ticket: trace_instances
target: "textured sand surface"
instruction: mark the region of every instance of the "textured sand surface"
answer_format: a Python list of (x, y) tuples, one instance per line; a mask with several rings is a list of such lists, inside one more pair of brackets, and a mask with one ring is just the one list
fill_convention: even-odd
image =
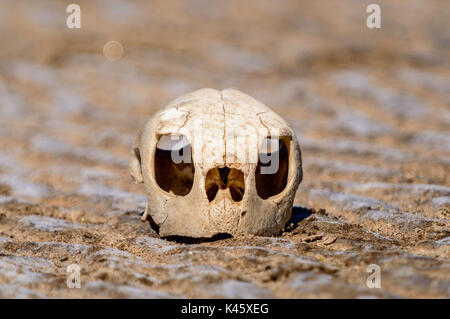
[[(67, 30), (64, 1), (0, 1), (0, 298), (90, 297), (160, 298), (173, 297), (376, 297), (450, 297), (449, 229), (450, 195), (450, 31), (448, 1), (378, 1), (382, 8), (382, 29), (370, 30), (365, 27), (367, 1), (222, 1), (212, 6), (210, 1), (76, 1), (82, 7), (82, 29)], [(139, 217), (146, 203), (142, 188), (132, 183), (127, 169), (130, 149), (136, 132), (153, 113), (177, 96), (202, 87), (237, 88), (264, 102), (292, 124), (299, 139), (304, 159), (304, 178), (297, 194), (293, 221), (279, 237), (257, 237), (225, 238), (207, 242), (163, 240)], [(103, 57), (103, 45), (112, 39), (120, 42), (125, 50), (122, 58), (112, 62)], [(81, 266), (81, 289), (68, 289), (66, 267), (75, 263)], [(381, 270), (381, 289), (367, 288), (367, 265), (378, 264)]]

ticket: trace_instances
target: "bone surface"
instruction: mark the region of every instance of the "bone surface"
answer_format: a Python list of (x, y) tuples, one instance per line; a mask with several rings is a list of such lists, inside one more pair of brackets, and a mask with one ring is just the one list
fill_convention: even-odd
[(174, 100), (164, 109), (153, 116), (139, 133), (133, 146), (130, 172), (135, 182), (144, 184), (147, 196), (147, 205), (143, 219), (150, 218), (157, 227), (161, 236), (209, 237), (224, 233), (232, 235), (244, 234), (275, 235), (281, 231), (291, 216), (293, 200), (302, 177), (301, 152), (294, 131), (286, 121), (259, 101), (237, 90), (201, 89)]

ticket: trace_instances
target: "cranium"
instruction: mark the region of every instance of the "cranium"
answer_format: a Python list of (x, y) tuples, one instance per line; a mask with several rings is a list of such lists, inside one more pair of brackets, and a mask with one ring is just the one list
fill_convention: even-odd
[(295, 193), (302, 178), (301, 153), (294, 131), (282, 118), (257, 100), (239, 91), (231, 89), (220, 91), (213, 89), (201, 89), (174, 100), (164, 109), (152, 117), (138, 135), (133, 146), (130, 173), (136, 183), (144, 183), (147, 197), (147, 205), (143, 218), (149, 216), (161, 236), (209, 237), (222, 233), (235, 234), (277, 235), (290, 219)]

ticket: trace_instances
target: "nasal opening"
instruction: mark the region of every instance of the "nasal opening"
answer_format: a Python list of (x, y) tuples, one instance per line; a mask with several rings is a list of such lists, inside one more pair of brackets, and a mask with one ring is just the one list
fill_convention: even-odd
[(223, 167), (216, 167), (208, 171), (205, 181), (205, 191), (208, 198), (210, 202), (214, 200), (219, 189), (229, 189), (230, 195), (233, 201), (237, 202), (241, 201), (244, 195), (245, 189), (245, 185), (244, 176), (243, 172), (237, 169), (221, 166)]
[(219, 173), (221, 182), (222, 182), (223, 187), (221, 188), (225, 188), (227, 184), (228, 178), (228, 176), (230, 172), (230, 168), (226, 167), (222, 167), (218, 168)]

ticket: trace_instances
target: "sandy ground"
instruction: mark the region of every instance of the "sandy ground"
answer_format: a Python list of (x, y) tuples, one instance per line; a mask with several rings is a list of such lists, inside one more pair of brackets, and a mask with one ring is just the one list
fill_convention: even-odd
[[(219, 1), (212, 6), (211, 1), (75, 1), (82, 7), (82, 29), (66, 29), (65, 1), (0, 1), (0, 298), (107, 297), (139, 298), (202, 297), (271, 298), (326, 297), (343, 298), (450, 297), (449, 230), (450, 192), (450, 46), (449, 1), (377, 1), (382, 7), (382, 29), (370, 30), (365, 26), (367, 1)], [(153, 113), (177, 96), (202, 87), (237, 88), (257, 98), (287, 119), (295, 128), (304, 156), (304, 179), (297, 193), (293, 219), (281, 236), (226, 238), (205, 242), (163, 240), (139, 217), (145, 205), (144, 189), (132, 183), (127, 168), (131, 145), (138, 130)], [(117, 40), (124, 46), (124, 57), (111, 63), (104, 56), (101, 49), (108, 40)], [(69, 289), (66, 285), (68, 264), (81, 265), (81, 289)], [(381, 268), (381, 289), (366, 286), (368, 265), (375, 264)]]

